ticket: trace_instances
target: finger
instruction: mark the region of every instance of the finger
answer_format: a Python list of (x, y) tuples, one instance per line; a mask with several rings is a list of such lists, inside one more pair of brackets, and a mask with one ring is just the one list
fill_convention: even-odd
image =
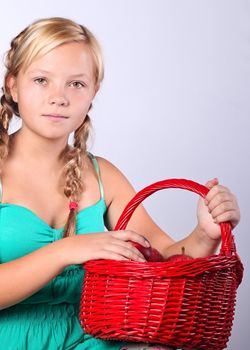
[(145, 258), (141, 252), (134, 246), (132, 242), (128, 241), (125, 241), (117, 240), (113, 243), (119, 245), (127, 252), (127, 251), (131, 251), (135, 254), (142, 259), (144, 260), (142, 261), (146, 261)]
[(221, 215), (226, 212), (235, 210), (235, 207), (233, 202), (231, 201), (226, 201), (221, 203), (220, 203), (211, 210), (209, 210), (210, 214), (215, 218), (217, 216)]
[(214, 187), (215, 185), (219, 185), (217, 184), (219, 183), (217, 178), (215, 178), (213, 179), (208, 181), (208, 182), (204, 185), (210, 189)]
[(228, 206), (230, 202), (232, 206), (236, 206), (236, 204), (234, 198), (231, 194), (227, 193), (223, 192), (225, 193), (219, 193), (213, 197), (212, 197), (210, 201), (207, 202), (207, 206), (210, 213), (211, 212), (217, 207), (221, 205), (223, 206), (221, 207), (225, 206), (226, 211)]
[(214, 197), (220, 194), (220, 195), (224, 193), (226, 194), (226, 193), (232, 196), (232, 194), (228, 188), (221, 185), (217, 185), (210, 189), (210, 190), (206, 196), (205, 199), (206, 204), (210, 202)]
[(230, 211), (226, 211), (219, 215), (214, 218), (214, 222), (218, 224), (225, 222), (230, 222), (232, 226), (232, 227), (236, 227), (235, 226), (238, 221), (237, 216), (237, 212), (236, 210), (232, 210)]
[(132, 245), (128, 243), (128, 246), (122, 246), (121, 244), (113, 243), (103, 247), (103, 250), (117, 254), (128, 260), (132, 260), (141, 262), (145, 262), (146, 261), (144, 257), (136, 248), (132, 247)]
[(214, 209), (210, 209), (210, 206), (208, 206), (210, 214), (212, 215), (213, 219), (214, 219), (219, 216), (224, 214), (225, 212), (234, 211), (235, 209), (234, 203), (231, 201), (225, 201), (221, 203), (220, 203), (217, 205), (212, 208)]
[(122, 230), (120, 231), (113, 231), (113, 237), (117, 238), (123, 241), (133, 241), (138, 243), (144, 246), (145, 247), (150, 247), (150, 243), (147, 239), (147, 238), (142, 235), (130, 230)]
[(108, 259), (120, 261), (120, 260), (125, 261), (131, 261), (131, 260), (139, 262), (145, 262), (145, 260), (144, 258), (142, 259), (136, 257), (131, 254), (130, 253), (131, 258), (127, 257), (122, 254), (118, 253), (120, 252), (116, 252), (113, 250), (107, 250), (103, 249), (99, 258), (100, 259)]
[(105, 249), (101, 252), (101, 256), (97, 259), (107, 259), (120, 261), (121, 260), (127, 261), (128, 259), (121, 255), (116, 253), (113, 251), (105, 250)]

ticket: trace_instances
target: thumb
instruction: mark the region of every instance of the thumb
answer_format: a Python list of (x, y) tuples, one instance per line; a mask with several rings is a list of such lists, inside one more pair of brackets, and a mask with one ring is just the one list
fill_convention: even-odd
[(218, 185), (219, 182), (217, 178), (215, 178), (213, 179), (208, 181), (208, 182), (204, 185), (210, 189), (216, 185)]

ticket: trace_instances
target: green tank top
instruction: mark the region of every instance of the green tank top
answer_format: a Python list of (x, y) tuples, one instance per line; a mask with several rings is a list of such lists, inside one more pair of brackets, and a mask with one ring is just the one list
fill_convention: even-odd
[[(91, 349), (95, 350), (118, 349), (123, 345), (119, 342), (105, 341), (93, 338), (83, 332), (78, 319), (80, 298), (84, 273), (81, 265), (73, 265), (68, 267), (35, 294), (18, 304), (0, 311), (0, 339), (1, 349), (8, 350), (57, 350), (72, 349), (83, 350)], [(51, 227), (32, 211), (24, 206), (1, 202), (3, 190), (0, 178), (0, 263), (5, 263), (23, 256), (57, 240), (62, 238), (63, 232), (63, 227), (56, 229)], [(98, 163), (93, 155), (89, 154), (97, 173), (100, 187), (100, 198), (98, 202), (77, 212), (76, 234), (82, 234), (98, 232), (105, 232), (104, 217), (106, 210), (103, 188)]]

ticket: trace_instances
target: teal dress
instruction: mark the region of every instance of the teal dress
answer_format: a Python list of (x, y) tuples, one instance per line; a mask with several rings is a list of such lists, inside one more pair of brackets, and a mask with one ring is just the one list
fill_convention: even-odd
[[(98, 350), (118, 350), (123, 344), (119, 342), (96, 339), (84, 333), (80, 325), (78, 317), (79, 311), (79, 304), (84, 273), (82, 266), (74, 265), (68, 267), (35, 294), (18, 304), (0, 311), (0, 348), (6, 350), (85, 350), (89, 349)], [(29, 209), (20, 205), (1, 203), (2, 195), (2, 185), (0, 180), (0, 264), (19, 258), (61, 238), (63, 234), (63, 228), (55, 229), (51, 227)], [(97, 160), (91, 155), (99, 179), (101, 198), (97, 203), (77, 212), (77, 221), (76, 234), (82, 234), (93, 232), (104, 232), (104, 215), (106, 211), (106, 207), (103, 195), (103, 191)]]

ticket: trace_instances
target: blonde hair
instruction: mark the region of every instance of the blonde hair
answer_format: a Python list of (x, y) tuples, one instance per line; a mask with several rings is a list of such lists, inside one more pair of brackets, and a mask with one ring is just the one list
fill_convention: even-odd
[[(14, 114), (20, 117), (17, 103), (13, 101), (8, 85), (8, 80), (10, 76), (16, 77), (21, 69), (25, 70), (32, 62), (60, 45), (73, 42), (83, 42), (88, 48), (93, 59), (94, 65), (94, 77), (97, 88), (103, 80), (104, 72), (103, 60), (100, 45), (92, 33), (85, 27), (69, 19), (58, 17), (52, 17), (38, 20), (34, 22), (24, 30), (11, 41), (11, 46), (5, 57), (5, 63), (6, 71), (4, 79), (3, 93), (0, 100), (0, 169), (9, 152), (9, 136), (8, 131), (10, 122)], [(74, 139), (73, 148), (68, 147), (64, 150), (62, 155), (65, 160), (65, 165), (62, 171), (65, 180), (64, 189), (64, 194), (72, 201), (79, 202), (83, 187), (82, 172), (84, 161), (87, 155), (86, 145), (91, 125), (90, 117), (87, 115), (83, 123), (74, 133)], [(75, 234), (76, 226), (76, 210), (70, 210), (67, 222), (64, 228), (64, 237)]]

